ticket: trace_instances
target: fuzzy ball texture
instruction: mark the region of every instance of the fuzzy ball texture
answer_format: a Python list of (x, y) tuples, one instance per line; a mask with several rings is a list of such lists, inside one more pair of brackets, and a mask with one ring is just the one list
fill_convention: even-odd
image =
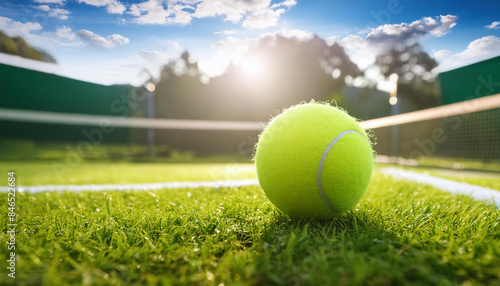
[(330, 105), (312, 102), (291, 107), (278, 116), (274, 118), (260, 136), (257, 145), (254, 159), (260, 184), (269, 200), (280, 210), (292, 217), (298, 217), (322, 219), (333, 217), (346, 211), (355, 206), (363, 196), (370, 181), (373, 169), (373, 152), (370, 139), (367, 134), (357, 121), (343, 111)]

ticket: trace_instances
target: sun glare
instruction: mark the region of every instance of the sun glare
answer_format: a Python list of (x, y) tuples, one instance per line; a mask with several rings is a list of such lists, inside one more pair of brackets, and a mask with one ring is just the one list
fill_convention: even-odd
[(248, 76), (252, 76), (253, 77), (262, 73), (263, 69), (263, 67), (262, 62), (255, 59), (245, 59), (240, 63), (243, 70)]

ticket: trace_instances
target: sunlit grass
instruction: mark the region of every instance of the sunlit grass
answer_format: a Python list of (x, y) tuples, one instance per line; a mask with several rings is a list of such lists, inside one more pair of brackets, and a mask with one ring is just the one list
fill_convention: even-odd
[(453, 180), (461, 182), (480, 186), (493, 189), (500, 191), (500, 173), (498, 172), (493, 173), (488, 172), (484, 173), (476, 172), (461, 171), (453, 172), (448, 172), (440, 170), (430, 170), (428, 173), (431, 175)]
[(500, 191), (500, 172), (484, 171), (476, 170), (472, 171), (468, 170), (457, 170), (442, 168), (420, 167), (417, 168), (405, 166), (388, 165), (380, 164), (376, 167), (379, 169), (389, 167), (394, 167), (411, 171), (416, 172), (460, 182), (479, 186), (496, 190)]
[[(101, 163), (84, 162), (73, 167), (63, 166), (53, 162), (37, 161), (39, 162), (4, 162), (0, 163), (0, 178), (5, 177), (8, 171), (16, 171), (17, 178), (19, 186), (73, 184), (77, 185), (88, 184), (118, 184), (187, 181), (235, 180), (240, 179), (256, 178), (256, 174), (254, 166), (249, 163), (211, 163), (207, 164), (197, 163), (182, 163), (170, 164), (162, 163), (100, 162)], [(7, 179), (0, 181), (0, 185), (7, 186)]]
[(419, 165), (423, 166), (436, 167), (455, 169), (464, 169), (483, 170), (487, 170), (491, 171), (500, 172), (500, 160), (480, 160), (460, 158), (436, 157), (422, 157), (417, 160)]
[[(338, 218), (327, 221), (290, 220), (269, 204), (259, 187), (178, 189), (150, 191), (105, 192), (19, 193), (17, 199), (18, 228), (16, 252), (18, 256), (17, 283), (56, 285), (73, 284), (96, 285), (144, 284), (209, 285), (266, 285), (272, 284), (313, 285), (396, 285), (412, 283), (419, 285), (454, 285), (458, 284), (495, 285), (500, 283), (500, 210), (464, 196), (452, 195), (435, 189), (376, 174), (365, 197), (356, 208)], [(145, 174), (162, 166), (148, 165), (148, 169), (117, 167), (122, 174), (119, 181), (101, 179), (103, 183), (142, 182), (155, 176)], [(184, 179), (204, 176), (200, 173), (218, 165), (200, 165), (198, 170), (189, 165), (181, 165), (180, 169), (192, 174)], [(28, 177), (37, 173), (25, 169), (25, 180), (39, 184), (36, 179)], [(2, 224), (1, 240), (6, 241), (6, 225)], [(88, 182), (81, 177), (86, 172), (82, 171), (76, 175), (80, 182)], [(0, 254), (6, 258), (7, 248), (1, 247)], [(89, 170), (105, 172), (92, 164)], [(0, 283), (8, 282), (6, 274), (1, 276)], [(3, 206), (1, 215), (5, 218), (7, 209)], [(2, 201), (6, 202), (6, 194), (1, 194)], [(18, 178), (23, 175), (18, 168)]]

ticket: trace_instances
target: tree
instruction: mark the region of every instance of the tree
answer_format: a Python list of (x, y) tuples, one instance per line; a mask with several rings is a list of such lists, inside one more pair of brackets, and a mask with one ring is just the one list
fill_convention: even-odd
[(213, 78), (207, 85), (200, 82), (202, 74), (199, 70), (197, 62), (193, 60), (186, 50), (179, 59), (171, 61), (163, 67), (156, 91), (156, 113), (159, 117), (176, 118), (230, 120), (267, 120), (270, 114), (276, 113), (280, 109), (312, 99), (319, 101), (332, 100), (332, 94), (340, 92), (345, 85), (344, 78), (349, 75), (355, 77), (361, 74), (360, 70), (349, 58), (342, 47), (336, 44), (330, 46), (322, 39), (316, 36), (307, 41), (286, 38), (278, 35), (261, 39), (256, 47), (251, 48), (241, 57), (246, 64), (259, 65), (260, 69), (254, 74), (249, 73), (243, 63), (231, 64), (223, 75)]
[[(230, 65), (225, 74), (212, 80), (211, 86), (213, 99), (230, 106), (219, 115), (229, 118), (244, 120), (267, 120), (270, 114), (275, 114), (282, 109), (312, 99), (319, 101), (330, 100), (333, 94), (341, 91), (345, 84), (344, 78), (349, 75), (354, 77), (361, 74), (357, 66), (351, 61), (342, 48), (337, 44), (330, 46), (322, 39), (316, 36), (306, 41), (276, 35), (262, 38), (256, 47), (249, 49), (242, 57), (242, 63)], [(253, 74), (249, 74), (245, 69), (249, 62), (261, 67)]]
[[(259, 121), (268, 122), (270, 115), (277, 115), (281, 109), (313, 99), (319, 101), (332, 99), (332, 95), (341, 91), (345, 84), (344, 78), (349, 75), (353, 77), (361, 75), (359, 69), (349, 58), (342, 48), (337, 44), (330, 46), (322, 39), (316, 36), (306, 41), (276, 36), (262, 38), (256, 46), (248, 50), (243, 56), (242, 63), (230, 65), (223, 75), (211, 79), (209, 83), (202, 83), (200, 79), (204, 75), (199, 71), (197, 62), (192, 59), (186, 50), (179, 59), (171, 61), (163, 67), (155, 92), (155, 117), (187, 119)], [(193, 150), (199, 153), (214, 151), (238, 152), (239, 145), (248, 141), (250, 137), (256, 138), (258, 131), (233, 131), (229, 132), (217, 131), (166, 130), (156, 132), (157, 140), (175, 149)], [(252, 73), (248, 72), (246, 64), (251, 66), (259, 65), (260, 69)], [(251, 150), (251, 146), (247, 144), (244, 150)]]
[(21, 37), (10, 37), (0, 30), (0, 52), (8, 54), (15, 55), (26, 58), (44, 62), (56, 63), (56, 60), (51, 55), (44, 51), (39, 50), (33, 47), (29, 44)]
[(398, 82), (398, 96), (410, 99), (415, 104), (418, 109), (428, 108), (438, 105), (439, 101), (439, 95), (434, 85), (435, 75), (433, 71), (439, 64), (424, 51), (420, 44), (416, 43), (410, 46), (404, 46), (392, 49), (376, 57), (375, 65), (387, 80), (392, 74), (397, 74), (399, 79)]

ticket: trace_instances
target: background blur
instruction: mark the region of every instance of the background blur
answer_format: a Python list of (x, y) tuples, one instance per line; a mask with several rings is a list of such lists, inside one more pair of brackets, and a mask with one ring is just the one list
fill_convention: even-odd
[[(420, 43), (443, 37), (459, 22), (460, 16), (455, 15), (415, 18), (409, 6), (416, 3), (399, 2), (398, 6), (381, 5), (382, 10), (372, 7), (365, 30), (361, 29), (356, 36), (328, 37), (305, 31), (262, 33), (251, 41), (232, 59), (217, 57), (207, 61), (181, 47), (176, 57), (170, 56), (157, 62), (158, 70), (145, 67), (136, 74), (140, 83), (118, 84), (102, 84), (77, 79), (85, 76), (63, 75), (52, 67), (59, 64), (55, 55), (30, 43), (25, 38), (41, 43), (26, 26), (30, 21), (19, 21), (14, 17), (1, 17), (4, 31), (0, 33), (0, 92), (0, 109), (34, 111), (140, 118), (262, 122), (262, 126), (288, 106), (310, 101), (330, 101), (358, 119), (367, 120), (416, 111), (493, 95), (500, 93), (500, 57), (493, 47), (500, 47), (498, 36), (481, 37), (481, 45), (487, 46), (481, 57), (471, 56), (457, 68), (449, 63), (445, 72), (438, 61), (450, 54), (450, 50), (430, 50)], [(169, 130), (111, 126), (107, 131), (97, 126), (27, 122), (0, 118), (0, 157), (4, 160), (66, 160), (70, 153), (83, 160), (131, 160), (138, 161), (159, 160), (188, 161), (200, 157), (224, 158), (220, 160), (249, 161), (260, 130)], [(446, 157), (461, 160), (478, 160), (485, 162), (500, 160), (500, 115), (498, 107), (490, 110), (469, 114), (464, 109), (462, 115), (373, 129), (376, 154), (415, 160)], [(294, 1), (267, 3), (266, 9), (283, 13), (297, 13), (300, 4)], [(121, 15), (146, 16), (147, 7), (137, 4), (114, 1), (124, 7)], [(130, 42), (130, 38), (114, 34), (104, 39), (103, 48), (117, 48)], [(75, 30), (64, 25), (68, 38), (80, 39), (82, 45), (88, 44), (90, 30)], [(77, 5), (53, 0), (51, 5), (27, 6), (27, 9), (68, 9)], [(238, 30), (225, 30), (226, 39), (211, 46), (237, 42)], [(15, 15), (15, 2), (6, 2), (2, 11), (5, 16)], [(210, 73), (206, 65), (217, 65), (227, 60), (227, 65), (217, 74)], [(494, 20), (486, 30), (498, 34)], [(390, 24), (403, 15), (409, 20), (398, 24)], [(155, 23), (171, 29), (183, 29), (183, 25), (172, 28), (166, 23)], [(22, 24), (25, 32), (16, 33), (15, 27)], [(499, 8), (490, 2), (481, 9)], [(140, 27), (139, 18), (132, 18), (131, 22)], [(376, 44), (376, 48), (367, 51), (365, 46)], [(60, 54), (65, 62), (69, 51)], [(46, 12), (47, 21), (52, 20), (51, 12)], [(77, 16), (77, 10), (63, 15)], [(355, 50), (357, 44), (364, 47), (364, 51)], [(98, 62), (100, 50), (94, 50)], [(268, 23), (263, 30), (276, 26)], [(167, 9), (170, 4), (164, 3), (160, 6)]]

